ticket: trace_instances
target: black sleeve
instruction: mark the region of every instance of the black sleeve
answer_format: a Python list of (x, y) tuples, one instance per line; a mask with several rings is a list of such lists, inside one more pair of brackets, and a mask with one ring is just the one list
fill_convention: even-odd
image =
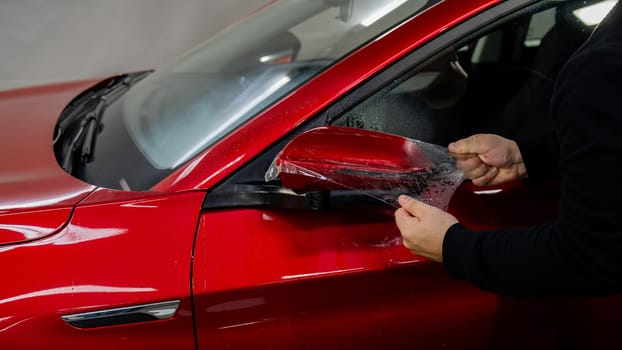
[(609, 295), (622, 291), (622, 77), (622, 44), (585, 49), (571, 59), (562, 71), (554, 96), (552, 107), (559, 143), (561, 186), (559, 217), (557, 222), (542, 226), (508, 230), (471, 231), (458, 224), (451, 227), (446, 234), (443, 246), (444, 266), (456, 278), (469, 280), (486, 290), (513, 296), (566, 296)]
[(528, 177), (528, 181), (533, 182), (544, 180), (559, 179), (559, 146), (556, 132), (551, 128), (546, 130), (540, 130), (527, 136), (520, 138), (516, 140), (520, 150), (522, 158), (526, 168)]

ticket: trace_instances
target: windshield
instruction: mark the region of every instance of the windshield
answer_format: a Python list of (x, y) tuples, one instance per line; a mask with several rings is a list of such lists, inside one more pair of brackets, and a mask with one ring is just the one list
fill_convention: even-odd
[(277, 2), (245, 21), (219, 34), (186, 55), (171, 66), (155, 73), (138, 83), (125, 95), (107, 109), (102, 119), (103, 127), (95, 150), (94, 161), (86, 165), (81, 176), (85, 181), (107, 187), (137, 190), (148, 189), (176, 168), (235, 129), (255, 115), (354, 50), (410, 17), (441, 0), (291, 0)]

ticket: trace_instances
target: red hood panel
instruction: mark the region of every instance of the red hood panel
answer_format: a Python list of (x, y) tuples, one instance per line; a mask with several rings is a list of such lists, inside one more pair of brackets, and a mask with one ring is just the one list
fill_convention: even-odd
[(95, 188), (65, 173), (56, 162), (52, 145), (54, 127), (63, 109), (78, 94), (93, 85), (96, 81), (81, 81), (12, 91), (0, 92), (0, 245), (39, 238), (54, 232), (65, 224), (69, 217), (73, 206)]

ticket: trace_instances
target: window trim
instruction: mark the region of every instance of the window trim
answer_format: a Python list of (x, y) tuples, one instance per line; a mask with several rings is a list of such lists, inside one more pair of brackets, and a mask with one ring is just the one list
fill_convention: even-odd
[(387, 68), (373, 76), (329, 107), (323, 113), (323, 124), (328, 125), (344, 113), (357, 105), (398, 78), (458, 41), (462, 40), (492, 24), (497, 23), (500, 17), (506, 20), (519, 16), (530, 10), (530, 6), (541, 1), (543, 6), (548, 3), (556, 0), (509, 0), (496, 5), (450, 29), (417, 48)]
[[(213, 188), (206, 196), (202, 206), (203, 210), (213, 210), (221, 208), (248, 207), (271, 207), (270, 201), (258, 201), (256, 196), (241, 196), (237, 193), (241, 185), (257, 185), (260, 175), (264, 174), (274, 158), (287, 143), (303, 132), (319, 126), (326, 125), (396, 79), (445, 49), (457, 41), (463, 40), (492, 24), (498, 23), (500, 16), (504, 20), (509, 20), (530, 10), (531, 5), (540, 2), (544, 5), (555, 0), (507, 0), (490, 8), (459, 24), (418, 47), (382, 71), (369, 78), (330, 106), (309, 119), (302, 125), (283, 137), (252, 160)], [(260, 192), (265, 192), (264, 188), (259, 188)], [(251, 198), (247, 202), (244, 198)]]

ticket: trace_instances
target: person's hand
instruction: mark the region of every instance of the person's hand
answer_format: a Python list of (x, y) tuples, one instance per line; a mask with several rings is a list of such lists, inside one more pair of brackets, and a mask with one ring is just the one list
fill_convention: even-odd
[(406, 195), (401, 195), (398, 200), (401, 207), (395, 211), (395, 220), (403, 238), (403, 245), (417, 255), (425, 257), (438, 262), (442, 262), (443, 258), (442, 248), (445, 235), (448, 229), (459, 221), (454, 216), (440, 209), (426, 204)]
[(478, 186), (495, 185), (526, 178), (527, 172), (518, 145), (513, 141), (494, 134), (477, 134), (467, 138), (459, 140), (450, 144), (448, 148), (457, 161), (458, 168), (464, 171), (466, 178), (471, 179), (473, 183)]

